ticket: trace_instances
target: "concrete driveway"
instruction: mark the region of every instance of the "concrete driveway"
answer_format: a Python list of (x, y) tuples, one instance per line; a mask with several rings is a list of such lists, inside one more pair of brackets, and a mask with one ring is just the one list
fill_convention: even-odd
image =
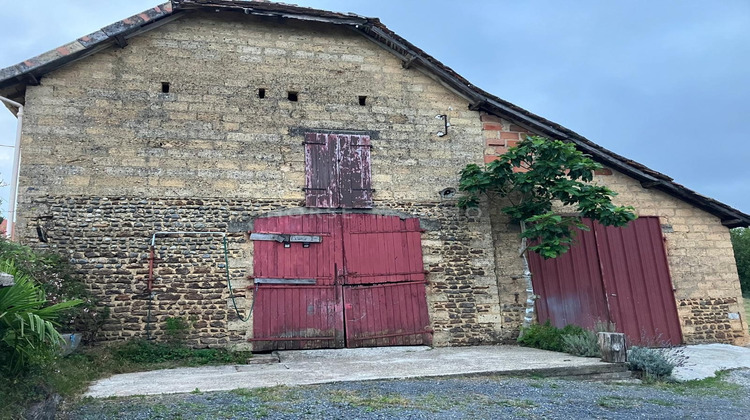
[(692, 345), (683, 347), (679, 347), (687, 358), (683, 366), (675, 368), (672, 376), (676, 379), (681, 381), (702, 379), (714, 376), (716, 371), (743, 368), (750, 368), (750, 348), (746, 347), (742, 347), (725, 344), (706, 344), (704, 345)]
[(86, 395), (96, 397), (183, 393), (194, 391), (221, 391), (233, 389), (317, 384), (333, 382), (463, 375), (472, 374), (506, 374), (513, 375), (536, 374), (548, 376), (604, 375), (621, 373), (626, 369), (622, 366), (604, 363), (595, 358), (582, 358), (566, 354), (515, 346), (479, 346), (475, 347), (432, 348), (426, 347), (396, 347), (278, 352), (276, 363), (184, 368), (121, 374), (97, 381), (91, 386)]
[[(588, 377), (622, 377), (625, 366), (604, 363), (595, 358), (582, 358), (566, 354), (516, 346), (479, 346), (442, 348), (416, 347), (395, 347), (327, 350), (285, 351), (258, 357), (255, 362), (264, 361), (268, 363), (170, 369), (117, 375), (94, 382), (85, 396), (99, 397), (185, 393), (198, 389), (202, 391), (223, 391), (241, 388), (256, 388), (283, 385), (287, 386), (384, 379), (492, 374), (521, 375), (537, 374), (544, 376), (569, 377), (577, 376)], [(679, 380), (703, 379), (714, 375), (717, 370), (750, 368), (750, 348), (719, 344), (679, 347), (687, 359), (683, 366), (675, 369), (673, 376)]]

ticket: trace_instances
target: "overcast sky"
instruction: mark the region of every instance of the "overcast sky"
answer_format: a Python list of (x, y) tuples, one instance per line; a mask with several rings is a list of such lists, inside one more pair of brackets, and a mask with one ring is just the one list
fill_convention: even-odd
[[(443, 62), (481, 88), (566, 127), (607, 148), (668, 175), (691, 189), (750, 213), (750, 132), (743, 126), (750, 117), (750, 1), (631, 0), (627, 1), (576, 0), (516, 1), (377, 0), (297, 0), (299, 5), (377, 17), (394, 31)], [(62, 1), (41, 0), (21, 1), (1, 0), (3, 12), (0, 16), (0, 68), (10, 66), (158, 4), (158, 0)], [(16, 121), (11, 113), (0, 107), (0, 144), (13, 145)], [(11, 179), (12, 149), (0, 146), (0, 174), (6, 182)], [(0, 190), (3, 211), (7, 210), (7, 187)]]

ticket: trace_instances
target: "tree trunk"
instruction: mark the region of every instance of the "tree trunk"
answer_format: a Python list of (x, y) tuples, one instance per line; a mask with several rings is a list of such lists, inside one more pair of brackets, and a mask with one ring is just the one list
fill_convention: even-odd
[[(523, 275), (526, 285), (526, 302), (525, 315), (521, 332), (523, 334), (524, 329), (528, 328), (533, 322), (535, 317), (535, 304), (536, 296), (534, 293), (532, 281), (532, 274), (530, 271), (527, 253), (527, 239), (523, 236), (521, 239), (521, 246), (519, 250), (520, 256), (523, 261)], [(520, 221), (521, 235), (525, 232), (526, 228), (525, 221)]]

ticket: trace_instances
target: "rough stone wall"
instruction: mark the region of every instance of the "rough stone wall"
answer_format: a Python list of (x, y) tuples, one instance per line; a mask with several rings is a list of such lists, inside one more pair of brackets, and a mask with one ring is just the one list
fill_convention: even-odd
[[(404, 69), (399, 60), (362, 37), (344, 29), (313, 23), (294, 23), (221, 13), (188, 16), (132, 39), (126, 49), (112, 48), (49, 74), (27, 90), (19, 203), (18, 229), (22, 242), (67, 253), (113, 312), (101, 338), (112, 340), (145, 335), (150, 302), (152, 335), (162, 336), (165, 318), (180, 315), (193, 323), (188, 339), (198, 346), (240, 345), (252, 336), (252, 323), (237, 319), (226, 288), (221, 241), (218, 237), (178, 236), (158, 239), (153, 301), (144, 293), (148, 271), (148, 243), (154, 231), (229, 231), (230, 267), (241, 315), (252, 305), (246, 277), (252, 273), (253, 244), (245, 236), (249, 220), (272, 211), (302, 207), (304, 196), (304, 131), (364, 131), (372, 137), (372, 175), (376, 210), (395, 210), (423, 218), (430, 227), (423, 235), (424, 268), (428, 271), (428, 306), (435, 332), (434, 345), (463, 345), (496, 342), (501, 325), (488, 214), (465, 215), (456, 209), (454, 200), (442, 200), (439, 191), (457, 185), (459, 169), (468, 163), (482, 161), (480, 114), (468, 110), (468, 103), (418, 71)], [(443, 128), (437, 114), (448, 114), (452, 127), (445, 138), (435, 135)], [(35, 226), (46, 227), (50, 242), (39, 243)], [(297, 92), (297, 101), (288, 100), (288, 92)], [(162, 93), (163, 83), (169, 83), (169, 93)], [(367, 96), (362, 107), (359, 96)]]
[[(736, 266), (728, 228), (722, 225), (718, 218), (691, 205), (654, 189), (645, 189), (634, 179), (608, 168), (596, 172), (595, 182), (606, 185), (619, 194), (614, 199), (615, 204), (634, 206), (639, 216), (659, 216), (666, 241), (668, 260), (683, 336), (686, 343), (718, 342), (744, 344), (750, 342)], [(520, 277), (522, 266), (509, 247), (496, 246), (496, 255), (502, 311), (507, 314), (506, 321), (520, 325), (524, 315), (510, 298), (516, 293), (523, 295), (525, 286)], [(491, 115), (482, 114), (485, 144), (485, 162), (491, 162), (531, 132), (511, 122)], [(509, 232), (503, 215), (499, 213), (493, 216), (493, 236), (497, 244), (509, 243), (518, 232)], [(503, 325), (503, 330), (512, 330), (511, 325)], [(509, 272), (507, 267), (513, 267)]]
[[(247, 236), (254, 218), (273, 212), (297, 207), (302, 203), (282, 200), (200, 199), (147, 199), (116, 197), (44, 197), (35, 197), (33, 204), (49, 217), (39, 221), (51, 241), (40, 244), (34, 230), (24, 231), (24, 242), (68, 253), (74, 266), (85, 276), (95, 292), (111, 310), (112, 316), (103, 329), (101, 339), (114, 340), (135, 337), (164, 337), (167, 317), (180, 317), (190, 322), (186, 339), (196, 346), (243, 346), (252, 335), (252, 316), (247, 322), (239, 317), (246, 317), (252, 304), (252, 284), (246, 277), (252, 274), (253, 247)], [(377, 202), (377, 209), (420, 218), (425, 231), (422, 238), (425, 268), (428, 273), (428, 306), (434, 330), (434, 345), (467, 345), (497, 342), (500, 318), (490, 237), (483, 232), (490, 219), (480, 212), (466, 213), (457, 209), (452, 201), (405, 205), (395, 202)], [(229, 271), (239, 315), (235, 311), (227, 285), (222, 240), (220, 236), (198, 235), (173, 235), (156, 237), (153, 294), (148, 294), (149, 246), (153, 233), (159, 231), (201, 231), (228, 232)]]

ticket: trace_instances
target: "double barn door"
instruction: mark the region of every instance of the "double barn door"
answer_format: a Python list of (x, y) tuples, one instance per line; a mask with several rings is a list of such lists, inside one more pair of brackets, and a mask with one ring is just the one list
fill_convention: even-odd
[(366, 214), (322, 214), (262, 218), (255, 221), (254, 236), (267, 239), (275, 236), (277, 240), (254, 240), (254, 274), (256, 285), (253, 321), (253, 350), (329, 348), (431, 344), (431, 337), (425, 292), (425, 275), (422, 260), (419, 219), (401, 219), (397, 217)]
[(634, 345), (664, 346), (681, 344), (682, 340), (677, 311), (659, 219), (655, 217), (640, 217), (623, 228), (607, 227), (587, 219), (582, 220), (589, 227), (589, 231), (578, 231), (575, 245), (566, 253), (555, 259), (543, 260), (538, 254), (530, 253), (529, 259), (535, 293), (540, 296), (537, 302), (538, 318), (541, 323), (550, 320), (553, 325), (560, 327), (571, 324), (593, 329), (597, 322), (613, 322), (619, 332), (625, 333), (629, 344)]

